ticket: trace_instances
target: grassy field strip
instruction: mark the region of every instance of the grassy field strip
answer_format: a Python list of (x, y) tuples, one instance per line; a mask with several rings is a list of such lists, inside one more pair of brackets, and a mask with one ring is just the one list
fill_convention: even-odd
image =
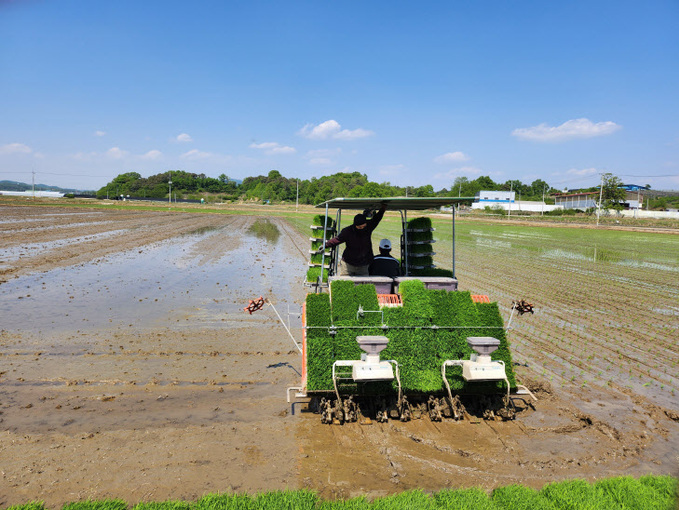
[[(250, 496), (246, 494), (208, 494), (195, 502), (175, 501), (139, 503), (131, 507), (121, 500), (84, 501), (65, 504), (61, 510), (166, 510), (402, 510), (436, 510), (440, 509), (512, 510), (522, 509), (541, 510), (572, 510), (576, 509), (601, 510), (623, 509), (630, 510), (674, 510), (677, 502), (677, 481), (674, 477), (646, 475), (636, 479), (629, 477), (620, 477), (605, 479), (592, 483), (577, 479), (549, 484), (538, 490), (518, 485), (513, 485), (497, 488), (490, 495), (478, 488), (464, 489), (448, 489), (432, 494), (427, 494), (420, 490), (406, 491), (369, 501), (364, 497), (333, 501), (323, 500), (314, 493), (306, 490), (266, 492)], [(40, 501), (10, 507), (6, 510), (44, 510), (44, 505)]]

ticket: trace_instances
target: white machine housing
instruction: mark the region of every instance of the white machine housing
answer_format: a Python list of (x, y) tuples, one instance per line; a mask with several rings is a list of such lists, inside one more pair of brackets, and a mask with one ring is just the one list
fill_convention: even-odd
[(467, 342), (475, 352), (470, 356), (470, 360), (466, 360), (462, 362), (462, 372), (463, 378), (467, 381), (498, 381), (507, 379), (504, 362), (499, 360), (492, 362), (490, 354), (496, 350), (501, 343), (498, 339), (491, 337), (468, 337)]
[(355, 381), (390, 381), (394, 379), (394, 374), (392, 365), (387, 361), (380, 361), (380, 352), (386, 348), (389, 341), (387, 337), (381, 336), (357, 336), (357, 341), (362, 350), (367, 354), (362, 355), (361, 361), (354, 361), (352, 365), (352, 379)]

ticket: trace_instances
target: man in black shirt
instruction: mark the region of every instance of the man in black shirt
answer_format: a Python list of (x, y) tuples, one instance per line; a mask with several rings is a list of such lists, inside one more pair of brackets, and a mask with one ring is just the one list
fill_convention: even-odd
[(371, 276), (382, 276), (395, 277), (400, 276), (400, 265), (397, 259), (396, 259), (390, 255), (391, 249), (391, 241), (388, 239), (382, 239), (379, 244), (380, 254), (374, 257), (373, 261), (369, 267), (369, 272)]
[(357, 214), (352, 225), (344, 228), (336, 237), (326, 241), (325, 247), (333, 247), (346, 242), (346, 247), (342, 255), (341, 275), (346, 276), (369, 276), (369, 266), (374, 257), (372, 246), (371, 235), (381, 220), (386, 209), (386, 205), (382, 205), (379, 211), (373, 215), (371, 219), (367, 220), (365, 214)]

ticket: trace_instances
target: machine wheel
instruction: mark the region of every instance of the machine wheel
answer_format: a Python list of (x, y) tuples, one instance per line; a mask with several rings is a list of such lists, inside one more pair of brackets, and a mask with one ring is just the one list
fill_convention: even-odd
[(389, 418), (389, 412), (387, 404), (384, 398), (380, 398), (377, 402), (375, 415), (377, 423), (384, 423), (388, 422)]
[(324, 424), (330, 424), (333, 422), (334, 408), (329, 400), (323, 397), (319, 404), (319, 411), (321, 415), (321, 422)]
[(443, 411), (444, 407), (439, 399), (430, 394), (427, 404), (427, 408), (429, 416), (431, 421), (438, 422), (442, 421), (443, 417)]
[(399, 413), (399, 417), (400, 421), (405, 422), (410, 421), (412, 417), (412, 410), (407, 398), (403, 396), (400, 403), (398, 407)]
[(455, 395), (449, 403), (452, 416), (455, 420), (461, 420), (465, 416), (466, 410), (459, 397), (459, 395)]
[(360, 413), (358, 405), (353, 401), (353, 396), (349, 396), (348, 398), (344, 400), (342, 407), (343, 413), (343, 418), (345, 422), (356, 422), (358, 419)]
[(497, 413), (503, 421), (508, 421), (514, 419), (516, 414), (516, 409), (512, 399), (505, 395), (503, 398), (504, 407), (500, 409)]

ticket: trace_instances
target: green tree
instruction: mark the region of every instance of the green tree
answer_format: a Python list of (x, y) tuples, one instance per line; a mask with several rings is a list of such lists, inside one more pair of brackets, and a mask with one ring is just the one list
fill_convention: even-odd
[(530, 185), (532, 197), (536, 199), (542, 200), (543, 193), (547, 194), (550, 189), (549, 185), (545, 181), (538, 179), (534, 181)]
[(609, 209), (621, 210), (623, 207), (622, 203), (626, 200), (626, 193), (625, 189), (621, 187), (623, 183), (619, 178), (611, 173), (606, 173), (602, 175), (601, 196), (602, 202), (601, 207), (608, 210)]
[(483, 191), (492, 191), (499, 190), (500, 186), (496, 183), (488, 176), (481, 176), (476, 179), (468, 183), (467, 191), (463, 190), (462, 196), (466, 196), (471, 197), (475, 196), (478, 192)]
[(435, 195), (432, 185), (425, 185), (414, 189), (412, 194), (416, 197), (431, 197)]
[(464, 176), (460, 176), (455, 179), (450, 192), (451, 196), (467, 196), (466, 194), (468, 191), (470, 186), (470, 182), (468, 178)]

